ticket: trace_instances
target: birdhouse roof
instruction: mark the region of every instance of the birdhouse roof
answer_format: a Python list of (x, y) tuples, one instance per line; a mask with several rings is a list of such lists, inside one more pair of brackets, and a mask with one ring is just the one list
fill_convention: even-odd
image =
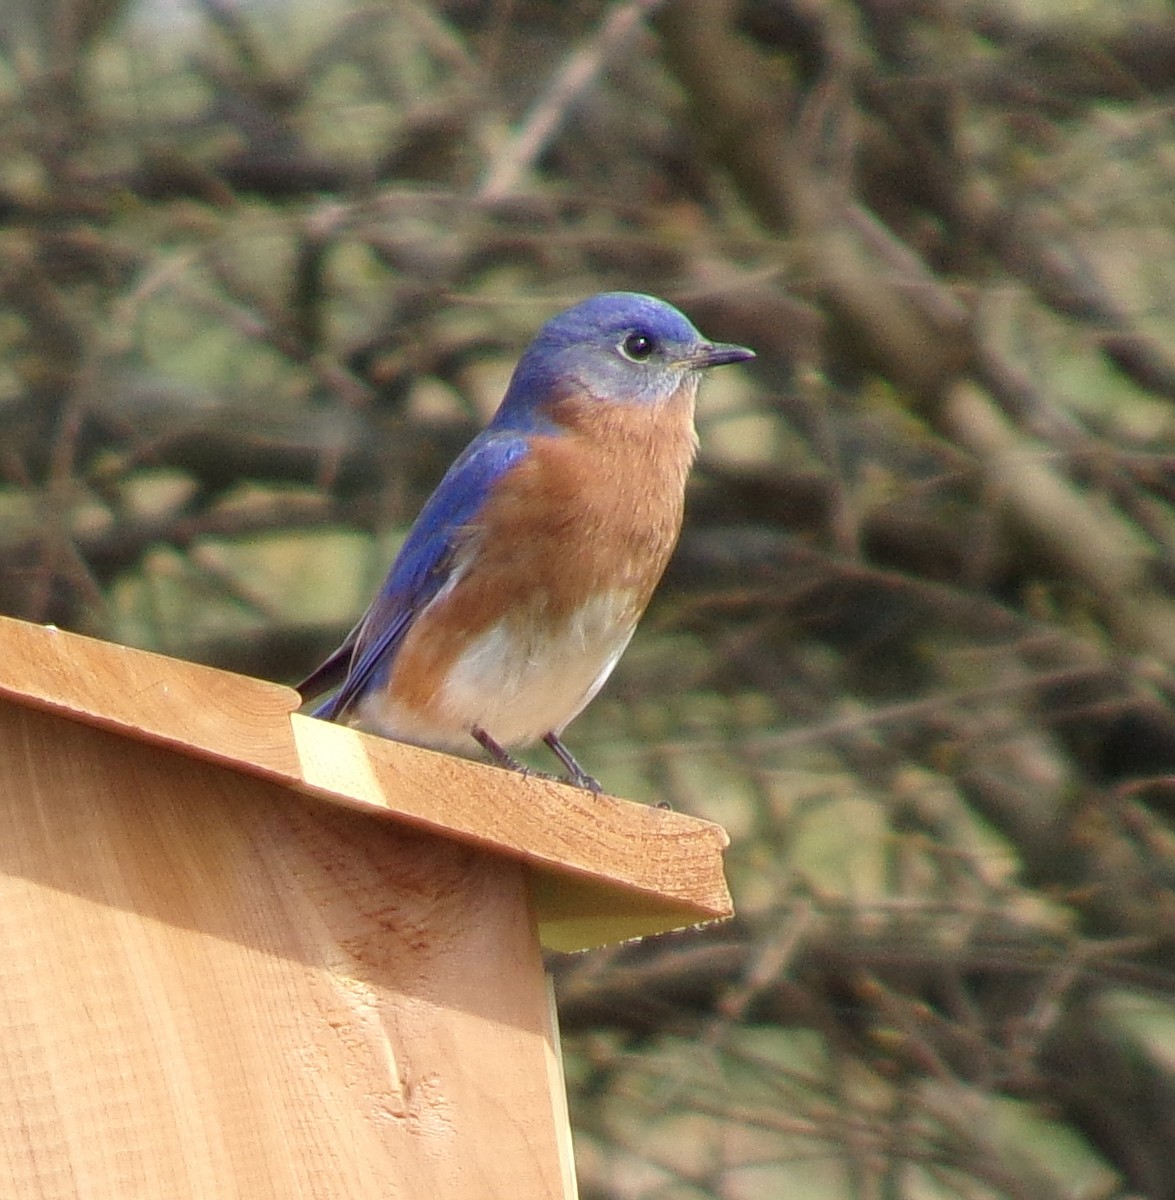
[(572, 950), (728, 917), (732, 909), (721, 866), (727, 835), (712, 823), (378, 738), (298, 713), (299, 694), (286, 686), (0, 616), (0, 700), (35, 708), (251, 776), (272, 780), (323, 803), (362, 811), (374, 821), (397, 822), (527, 863), (542, 942), (551, 949)]

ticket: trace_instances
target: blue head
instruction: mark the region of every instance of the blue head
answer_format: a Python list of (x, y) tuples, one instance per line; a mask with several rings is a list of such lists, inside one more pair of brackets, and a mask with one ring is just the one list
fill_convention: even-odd
[(706, 368), (753, 358), (755, 353), (743, 347), (707, 341), (682, 313), (662, 300), (636, 293), (615, 292), (596, 295), (550, 319), (540, 330), (519, 361), (493, 424), (500, 427), (530, 424), (541, 404), (573, 395), (605, 403), (658, 405), (677, 392), (682, 383)]

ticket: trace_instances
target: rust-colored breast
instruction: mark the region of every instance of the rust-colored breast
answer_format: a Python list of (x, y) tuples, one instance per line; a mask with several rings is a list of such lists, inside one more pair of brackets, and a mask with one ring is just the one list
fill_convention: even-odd
[(400, 704), (425, 713), (434, 703), (448, 670), (474, 637), (504, 622), (522, 639), (541, 644), (545, 633), (572, 619), (590, 600), (604, 593), (627, 596), (616, 617), (631, 630), (642, 613), (673, 551), (681, 526), (685, 482), (697, 445), (693, 422), (696, 383), (690, 380), (662, 406), (614, 405), (574, 396), (550, 404), (546, 410), (563, 431), (531, 438), (531, 453), (499, 481), (456, 557), (457, 582), (419, 617), (398, 653), (388, 688)]

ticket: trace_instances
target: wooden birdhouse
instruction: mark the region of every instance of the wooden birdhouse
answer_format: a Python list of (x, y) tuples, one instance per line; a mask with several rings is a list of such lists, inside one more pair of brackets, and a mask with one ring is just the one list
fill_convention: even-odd
[(727, 916), (731, 909), (720, 866), (725, 834), (708, 823), (374, 738), (297, 714), (298, 694), (285, 687), (0, 617), (0, 1195), (53, 1200), (375, 1199), (466, 1200), (571, 1197), (575, 1186), (556, 1025), (540, 949), (574, 950)]

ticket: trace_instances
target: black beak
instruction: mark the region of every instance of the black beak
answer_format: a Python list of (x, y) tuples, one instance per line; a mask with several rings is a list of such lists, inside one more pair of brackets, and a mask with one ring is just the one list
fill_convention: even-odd
[(701, 345), (684, 360), (684, 365), (697, 369), (704, 369), (749, 360), (756, 357), (755, 352), (747, 348), (732, 344), (716, 343)]

